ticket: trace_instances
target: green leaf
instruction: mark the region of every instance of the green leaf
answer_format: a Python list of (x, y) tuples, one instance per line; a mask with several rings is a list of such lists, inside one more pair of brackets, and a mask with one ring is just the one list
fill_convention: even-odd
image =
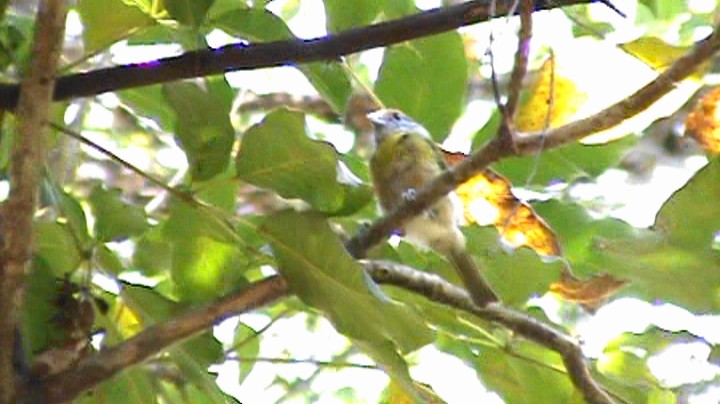
[(133, 268), (140, 270), (142, 274), (149, 277), (170, 271), (172, 260), (172, 247), (170, 242), (164, 235), (163, 228), (154, 228), (144, 233), (137, 242), (132, 259), (132, 264)]
[(273, 190), (285, 198), (301, 198), (322, 212), (333, 212), (342, 208), (344, 196), (342, 188), (337, 180), (337, 153), (329, 143), (312, 140), (307, 136), (303, 113), (280, 109), (271, 113), (260, 123), (253, 126), (244, 134), (236, 162), (238, 176), (249, 183)]
[(51, 268), (52, 272), (59, 278), (76, 270), (82, 261), (82, 257), (75, 240), (67, 226), (59, 223), (49, 222), (35, 222), (34, 227), (36, 241), (34, 245), (34, 253), (36, 257), (40, 259)]
[(242, 385), (243, 382), (247, 377), (257, 362), (251, 359), (258, 356), (260, 349), (260, 337), (255, 330), (239, 321), (235, 331), (233, 342), (234, 351), (239, 359), (239, 378), (238, 383)]
[(324, 0), (327, 24), (327, 30), (330, 32), (337, 32), (360, 26), (366, 25), (372, 22), (379, 13), (384, 2), (383, 0), (375, 0), (357, 1), (349, 2), (341, 0)]
[(480, 345), (476, 346), (478, 354), (474, 363), (485, 385), (489, 388), (498, 392), (507, 403), (555, 403), (573, 402), (572, 397), (576, 394), (558, 354), (535, 344), (523, 341), (516, 341), (508, 348), (512, 354), (494, 347)]
[[(254, 9), (236, 10), (223, 14), (215, 20), (216, 26), (231, 35), (245, 39), (252, 42), (267, 42), (291, 39), (295, 38), (287, 26), (279, 17), (264, 9)], [(343, 114), (352, 91), (350, 77), (344, 68), (337, 62), (323, 61), (296, 66), (308, 79), (318, 92), (331, 106), (336, 113)]]
[(347, 72), (343, 66), (336, 62), (324, 61), (319, 62), (309, 63), (297, 66), (299, 70), (303, 73), (323, 98), (332, 108), (335, 113), (342, 115), (346, 111), (347, 103), (352, 93), (351, 81)]
[(710, 249), (716, 233), (720, 231), (720, 203), (714, 203), (720, 200), (720, 159), (716, 158), (694, 175), (688, 183), (673, 194), (665, 203), (660, 210), (656, 218), (654, 229), (662, 233), (674, 245), (693, 250), (702, 250), (706, 251)]
[(128, 4), (121, 0), (79, 0), (77, 10), (83, 22), (83, 37), (85, 44), (85, 51), (91, 54), (108, 47), (117, 41), (123, 39), (141, 28), (149, 26), (155, 23), (151, 17), (143, 12), (137, 7)]
[(631, 282), (621, 291), (622, 295), (634, 296), (647, 301), (665, 301), (680, 305), (691, 310), (706, 311), (720, 309), (720, 295), (717, 287), (720, 283), (720, 254), (708, 247), (704, 249), (678, 247), (668, 242), (661, 233), (636, 229), (622, 221), (614, 219), (592, 219), (581, 206), (552, 201), (534, 204), (536, 211), (548, 222), (559, 237), (574, 272), (581, 277), (601, 273), (606, 273)]
[(93, 404), (97, 403), (112, 404), (124, 404), (129, 402), (141, 404), (153, 404), (157, 402), (155, 397), (156, 393), (153, 383), (156, 382), (157, 376), (148, 369), (142, 366), (135, 366), (127, 369), (112, 378), (108, 379), (93, 389), (87, 394), (81, 395), (76, 402), (82, 404)]
[(34, 260), (33, 265), (33, 270), (27, 278), (21, 317), (23, 334), (27, 342), (26, 347), (30, 353), (36, 353), (48, 347), (51, 342), (59, 336), (63, 335), (63, 331), (58, 328), (58, 324), (52, 321), (58, 314), (58, 308), (53, 305), (53, 297), (57, 294), (59, 279), (50, 266), (43, 260)]
[(648, 386), (659, 387), (659, 382), (652, 374), (647, 366), (646, 360), (630, 352), (623, 350), (606, 350), (599, 359), (596, 366), (598, 371), (609, 377), (615, 378), (621, 381), (625, 384), (640, 386)]
[(502, 249), (497, 231), (490, 227), (469, 226), (463, 230), (467, 238), (468, 251), (474, 255), (485, 277), (499, 295), (505, 304), (513, 306), (524, 306), (529, 298), (543, 294), (548, 291), (550, 284), (558, 280), (563, 266), (562, 262), (543, 262), (537, 254), (529, 249), (523, 248), (508, 252)]
[(91, 247), (92, 239), (89, 234), (87, 224), (87, 219), (84, 211), (78, 200), (71, 195), (57, 188), (58, 194), (58, 201), (61, 211), (67, 222), (67, 226), (73, 236), (77, 239), (81, 249), (85, 250)]
[(108, 272), (116, 275), (124, 271), (125, 268), (120, 259), (115, 252), (111, 250), (106, 246), (102, 245), (97, 249), (96, 256), (97, 259), (102, 268)]
[(212, 5), (215, 0), (164, 0), (164, 6), (174, 19), (182, 24), (197, 28), (205, 21), (205, 17), (208, 10)]
[(234, 237), (218, 223), (210, 221), (205, 212), (182, 203), (175, 203), (171, 206), (170, 217), (164, 228), (165, 238), (171, 242), (171, 277), (175, 286), (175, 290), (181, 301), (202, 302), (211, 300), (239, 287), (243, 282), (243, 273), (247, 266), (247, 259), (239, 249)]
[(285, 40), (294, 37), (284, 21), (269, 11), (264, 9), (245, 9), (234, 10), (224, 13), (217, 17), (213, 22), (216, 27), (223, 30), (231, 35), (239, 37), (252, 42), (267, 42)]
[(162, 128), (168, 132), (172, 131), (175, 127), (176, 123), (176, 116), (175, 111), (163, 94), (162, 85), (153, 85), (144, 87), (136, 88), (120, 91), (116, 93), (125, 105), (132, 109), (133, 113), (153, 120)]
[(387, 370), (395, 380), (413, 393), (412, 381), (408, 376), (406, 364), (397, 351), (405, 353), (416, 349), (430, 342), (434, 336), (421, 318), (411, 310), (388, 300), (356, 262), (349, 255), (338, 238), (331, 230), (325, 218), (316, 213), (300, 213), (287, 211), (271, 215), (260, 230), (269, 241), (281, 272), (286, 278), (292, 291), (305, 303), (323, 312), (339, 331), (360, 345), (378, 362), (387, 366)]
[(599, 145), (585, 145), (577, 143), (565, 147), (546, 150), (539, 156), (527, 156), (504, 159), (492, 166), (517, 185), (526, 183), (532, 173), (534, 173), (531, 184), (546, 185), (551, 181), (562, 180), (568, 183), (579, 177), (596, 177), (619, 163), (622, 157), (637, 141), (637, 137), (629, 136), (610, 143)]
[(191, 172), (194, 180), (206, 180), (226, 170), (229, 162), (229, 157), (235, 137), (235, 132), (230, 122), (229, 115), (232, 103), (231, 91), (224, 79), (220, 82), (206, 78), (205, 89), (193, 83), (185, 82), (167, 84), (163, 86), (163, 92), (176, 114), (176, 120), (175, 133), (178, 138), (191, 166)]
[(88, 200), (95, 218), (94, 228), (94, 232), (97, 239), (104, 242), (117, 240), (139, 235), (149, 227), (144, 210), (141, 207), (128, 204), (121, 200), (121, 191), (117, 189), (108, 190), (99, 185), (92, 190)]
[(386, 49), (375, 90), (385, 105), (400, 109), (427, 128), (435, 140), (442, 140), (447, 136), (453, 124), (461, 115), (465, 99), (468, 79), (468, 66), (463, 43), (459, 33), (453, 32), (412, 41)]

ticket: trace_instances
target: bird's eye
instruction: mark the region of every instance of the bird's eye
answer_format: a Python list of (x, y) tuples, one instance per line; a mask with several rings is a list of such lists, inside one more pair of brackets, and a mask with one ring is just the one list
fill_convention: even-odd
[(395, 111), (393, 111), (391, 116), (393, 120), (394, 120), (398, 121), (401, 120), (401, 114), (399, 112)]

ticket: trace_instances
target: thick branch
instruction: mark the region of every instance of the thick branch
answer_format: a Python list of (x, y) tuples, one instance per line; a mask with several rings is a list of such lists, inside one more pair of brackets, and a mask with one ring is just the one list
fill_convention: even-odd
[(31, 257), (33, 236), (32, 221), (38, 195), (40, 175), (45, 153), (45, 122), (48, 117), (59, 53), (63, 39), (66, 8), (63, 0), (46, 0), (39, 3), (34, 37), (33, 56), (21, 85), (17, 113), (18, 125), (16, 142), (13, 147), (10, 171), (11, 181), (10, 195), (2, 213), (4, 243), (0, 271), (0, 403), (15, 403), (14, 385), (15, 379), (12, 361), (16, 334), (16, 321), (23, 294), (25, 271)]
[(395, 229), (399, 228), (408, 220), (426, 210), (440, 198), (453, 190), (460, 184), (468, 180), (492, 163), (509, 156), (534, 154), (539, 151), (566, 145), (592, 133), (612, 127), (643, 111), (674, 88), (675, 84), (693, 73), (720, 48), (720, 30), (717, 26), (712, 35), (698, 44), (653, 81), (625, 99), (592, 116), (541, 134), (526, 135), (516, 137), (511, 148), (502, 136), (498, 136), (466, 160), (438, 177), (419, 192), (415, 199), (408, 200), (391, 213), (379, 219), (348, 242), (346, 246), (352, 255), (357, 258), (363, 257), (369, 248), (377, 244)]
[[(449, 7), (430, 10), (400, 19), (358, 28), (327, 36), (308, 40), (292, 40), (255, 44), (235, 44), (212, 49), (188, 52), (181, 55), (139, 64), (125, 65), (65, 76), (58, 79), (54, 100), (62, 100), (189, 78), (219, 74), (229, 71), (245, 70), (299, 64), (327, 60), (335, 60), (342, 56), (374, 48), (387, 46), (456, 29), (460, 27), (488, 20), (489, 0), (476, 0)], [(16, 106), (19, 91), (17, 85), (0, 85), (0, 109), (10, 109)], [(591, 2), (591, 0), (537, 0), (535, 10), (548, 9)], [(496, 11), (500, 15), (506, 13), (512, 5), (513, 0), (498, 0)]]

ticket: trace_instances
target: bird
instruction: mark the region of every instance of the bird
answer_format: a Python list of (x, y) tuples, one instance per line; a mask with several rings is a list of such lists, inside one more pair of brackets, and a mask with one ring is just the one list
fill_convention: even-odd
[[(385, 213), (391, 212), (407, 200), (412, 200), (423, 187), (444, 172), (447, 168), (439, 148), (432, 140), (427, 129), (397, 109), (380, 109), (366, 115), (374, 128), (375, 149), (370, 159), (370, 169), (373, 185), (381, 210)], [(462, 207), (456, 195), (450, 193), (440, 199), (432, 206), (424, 212), (405, 223), (400, 231), (405, 238), (414, 243), (431, 249), (442, 255), (451, 263), (458, 273), (473, 302), (480, 307), (500, 300), (481, 273), (477, 264), (466, 248), (466, 240), (459, 227), (462, 216)]]

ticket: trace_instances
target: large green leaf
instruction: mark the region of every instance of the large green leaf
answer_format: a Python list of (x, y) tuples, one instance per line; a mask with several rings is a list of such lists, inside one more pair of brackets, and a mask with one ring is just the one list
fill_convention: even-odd
[(337, 153), (331, 145), (325, 142), (312, 140), (307, 136), (303, 113), (280, 109), (271, 113), (260, 123), (252, 127), (244, 134), (236, 162), (238, 176), (245, 181), (263, 187), (271, 189), (286, 198), (301, 198), (320, 211), (329, 212), (337, 211), (342, 207), (344, 198), (343, 188), (337, 180)]
[(338, 238), (332, 231), (324, 217), (316, 213), (301, 213), (286, 211), (271, 215), (261, 229), (270, 243), (281, 271), (288, 281), (291, 289), (305, 303), (323, 312), (332, 322), (337, 330), (355, 341), (379, 363), (385, 365), (389, 374), (408, 390), (413, 391), (412, 382), (408, 375), (406, 365), (397, 351), (407, 353), (431, 342), (433, 335), (423, 320), (413, 311), (388, 300), (356, 262), (349, 255)]
[(83, 22), (83, 37), (85, 44), (85, 52), (93, 53), (108, 47), (117, 41), (123, 39), (138, 29), (154, 24), (154, 20), (138, 8), (121, 0), (79, 0), (77, 10)]
[(470, 226), (465, 229), (468, 250), (474, 255), (485, 277), (499, 295), (505, 304), (515, 306), (524, 306), (528, 299), (534, 296), (542, 295), (547, 292), (551, 283), (558, 280), (562, 269), (562, 264), (558, 262), (543, 262), (535, 252), (526, 248), (522, 248), (512, 251), (505, 250), (500, 243), (500, 238), (496, 229), (489, 227)]
[(191, 172), (194, 180), (206, 180), (224, 171), (228, 167), (230, 154), (235, 137), (235, 133), (230, 121), (229, 115), (232, 103), (232, 92), (224, 79), (206, 79), (204, 89), (194, 83), (184, 82), (167, 84), (163, 86), (163, 93), (175, 111), (176, 115), (175, 133), (178, 138), (191, 166)]
[[(630, 284), (622, 290), (621, 294), (638, 297), (648, 301), (665, 301), (674, 303), (692, 310), (706, 311), (720, 309), (720, 253), (711, 250), (709, 240), (704, 248), (678, 246), (668, 241), (662, 233), (636, 229), (617, 219), (592, 219), (581, 206), (552, 201), (534, 205), (539, 214), (548, 221), (560, 238), (566, 255), (577, 275), (586, 276), (601, 273), (608, 273), (619, 278), (629, 280)], [(688, 224), (694, 222), (694, 211), (687, 211)], [(696, 209), (698, 213), (702, 215), (703, 209)], [(710, 222), (715, 218), (707, 218)]]
[(141, 207), (128, 204), (121, 200), (120, 190), (115, 189), (109, 190), (98, 185), (92, 191), (88, 200), (91, 206), (95, 218), (94, 229), (95, 237), (99, 240), (104, 242), (122, 239), (141, 234), (149, 227), (144, 210)]
[(36, 240), (33, 247), (35, 256), (49, 266), (54, 274), (59, 278), (76, 270), (82, 261), (83, 257), (72, 233), (66, 225), (54, 222), (37, 222), (33, 224)]
[(524, 341), (515, 341), (512, 345), (506, 348), (509, 352), (493, 347), (477, 345), (478, 355), (475, 361), (475, 365), (482, 378), (483, 383), (489, 388), (496, 391), (509, 403), (555, 403), (582, 402), (574, 397), (578, 394), (571, 383), (558, 354), (543, 347)]
[(458, 33), (453, 32), (412, 41), (386, 49), (383, 61), (375, 87), (376, 92), (385, 105), (401, 109), (427, 128), (436, 140), (444, 139), (461, 113), (465, 99), (469, 71), (462, 40)]
[(176, 203), (171, 206), (170, 217), (164, 228), (164, 234), (171, 247), (171, 277), (175, 286), (175, 291), (181, 300), (195, 302), (211, 300), (239, 287), (243, 281), (243, 272), (247, 265), (247, 260), (230, 233), (215, 228), (221, 227), (220, 223), (209, 222), (207, 215), (198, 209), (182, 203)]
[(684, 186), (673, 194), (669, 200), (663, 205), (656, 218), (654, 229), (662, 233), (673, 245), (693, 250), (708, 251), (711, 247), (715, 236), (720, 230), (720, 160), (716, 158), (694, 175), (692, 179)]
[[(213, 21), (216, 26), (229, 34), (254, 42), (268, 42), (282, 40), (293, 39), (294, 35), (280, 18), (265, 9), (252, 8), (235, 10), (222, 14)], [(352, 92), (350, 77), (343, 67), (337, 62), (324, 61), (296, 66), (308, 79), (322, 97), (330, 104), (334, 111), (340, 114), (345, 111), (347, 102)]]

